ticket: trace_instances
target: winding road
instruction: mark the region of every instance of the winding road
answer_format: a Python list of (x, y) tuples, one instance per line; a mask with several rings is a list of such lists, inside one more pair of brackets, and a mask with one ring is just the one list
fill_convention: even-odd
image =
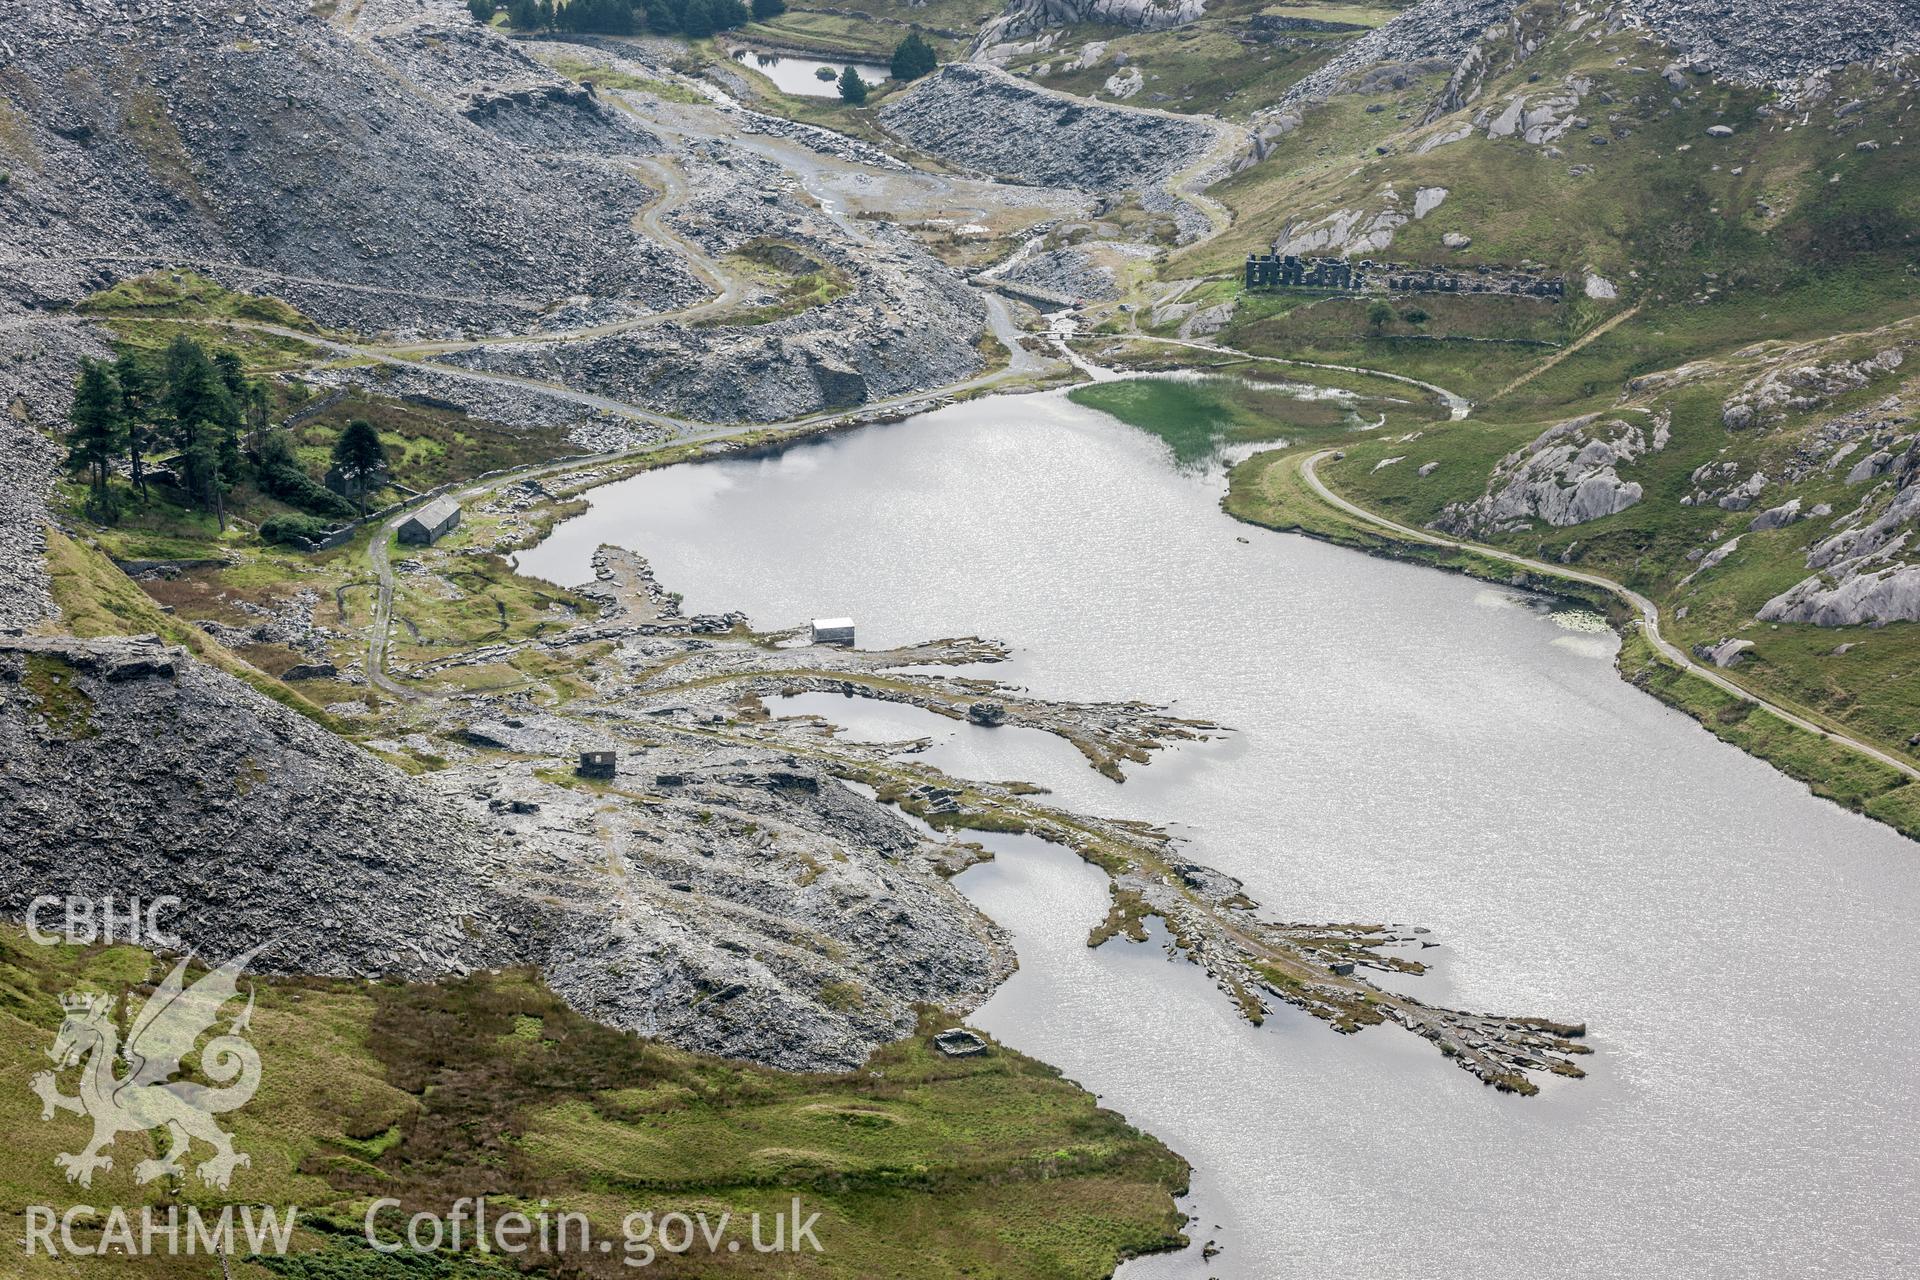
[(1797, 728), (1850, 749), (1913, 780), (1920, 780), (1920, 769), (1856, 737), (1824, 725), (1757, 694), (1711, 668), (1699, 665), (1682, 647), (1672, 644), (1661, 633), (1659, 607), (1648, 597), (1612, 579), (1534, 559), (1478, 543), (1452, 539), (1391, 520), (1358, 505), (1332, 491), (1317, 475), (1317, 464), (1338, 452), (1330, 449), (1317, 452), (1301, 460), (1299, 473), (1317, 497), (1348, 515), (1404, 540), (1470, 552), (1547, 576), (1602, 588), (1628, 603), (1636, 612), (1642, 633), (1661, 656), (1679, 668)]

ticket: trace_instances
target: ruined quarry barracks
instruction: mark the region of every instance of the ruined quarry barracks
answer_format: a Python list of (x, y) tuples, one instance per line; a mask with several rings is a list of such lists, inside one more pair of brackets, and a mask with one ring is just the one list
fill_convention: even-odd
[(1565, 297), (1565, 280), (1519, 270), (1481, 265), (1466, 271), (1395, 263), (1376, 263), (1368, 258), (1356, 263), (1341, 257), (1304, 258), (1294, 255), (1248, 254), (1244, 277), (1246, 289), (1294, 288), (1349, 293), (1465, 293), (1494, 294), (1560, 300)]

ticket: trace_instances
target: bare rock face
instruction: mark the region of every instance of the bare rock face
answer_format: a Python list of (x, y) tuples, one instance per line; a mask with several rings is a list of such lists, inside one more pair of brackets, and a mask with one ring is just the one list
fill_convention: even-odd
[(1739, 665), (1745, 658), (1747, 653), (1755, 647), (1751, 640), (1731, 638), (1714, 645), (1700, 645), (1695, 647), (1694, 654), (1720, 668), (1729, 668)]
[(1920, 512), (1920, 440), (1889, 460), (1883, 469), (1889, 477), (1849, 517), (1842, 517), (1840, 531), (1815, 543), (1806, 553), (1807, 568), (1819, 571), (1766, 602), (1757, 617), (1768, 622), (1801, 622), (1824, 626), (1877, 625), (1898, 621), (1920, 621), (1920, 566), (1913, 543)]
[(913, 146), (956, 163), (1034, 183), (1105, 194), (1153, 188), (1196, 161), (1215, 142), (1215, 130), (1198, 121), (1153, 112), (1091, 103), (1036, 87), (994, 67), (951, 63), (881, 109), (881, 123)]
[(996, 45), (1026, 39), (1049, 28), (1084, 25), (1114, 26), (1142, 30), (1158, 30), (1184, 25), (1203, 16), (1206, 0), (1011, 0), (1004, 11), (985, 25), (973, 44), (976, 52)]
[(1383, 207), (1376, 209), (1341, 209), (1302, 225), (1289, 224), (1276, 243), (1275, 252), (1283, 255), (1314, 256), (1329, 254), (1356, 256), (1382, 252), (1390, 246), (1396, 234), (1409, 220), (1409, 215), (1398, 207), (1398, 196), (1389, 189), (1381, 194)]
[(1642, 500), (1642, 486), (1619, 477), (1617, 466), (1664, 448), (1669, 438), (1667, 422), (1659, 419), (1648, 427), (1591, 414), (1555, 426), (1523, 448), (1502, 459), (1492, 475), (1486, 495), (1471, 502), (1450, 504), (1430, 526), (1460, 536), (1525, 529), (1536, 519), (1557, 527), (1576, 525), (1621, 512)]
[(189, 266), (236, 286), (279, 295), (322, 321), (367, 332), (461, 323), (484, 327), (537, 315), (543, 307), (580, 294), (616, 298), (649, 309), (694, 302), (704, 292), (677, 257), (631, 225), (653, 194), (621, 167), (564, 152), (647, 153), (660, 143), (449, 5), (404, 27), (356, 41), (296, 0), (263, 0), (238, 15), (208, 4), (88, 5), (60, 2), (22, 6), (7, 34), (9, 77), (0, 82), (0, 114), (19, 123), (10, 181), (0, 187), (0, 256), (21, 263), (10, 270), (47, 300), (74, 301), (112, 279), (166, 265)]
[(500, 919), (514, 911), (495, 880), (493, 840), (477, 824), (418, 788), (406, 775), (229, 677), (153, 640), (0, 639), (0, 836), (10, 853), (0, 870), (0, 904), (16, 915), (37, 895), (179, 897), (174, 931), (200, 952), (225, 956), (271, 940), (262, 963), (277, 969), (350, 974), (444, 974), (513, 957)]
[(1749, 530), (1762, 531), (1783, 528), (1803, 518), (1801, 498), (1793, 498), (1787, 502), (1759, 513), (1749, 523)]
[(1905, 361), (1905, 349), (1896, 345), (1859, 360), (1836, 360), (1824, 363), (1794, 363), (1769, 369), (1765, 374), (1750, 380), (1723, 405), (1722, 421), (1732, 431), (1776, 422), (1791, 412), (1804, 412), (1818, 408), (1841, 395), (1864, 388), (1877, 379), (1898, 370)]
[[(1789, 0), (1618, 0), (1595, 9), (1565, 5), (1556, 20), (1586, 24), (1596, 19), (1647, 30), (1679, 50), (1689, 64), (1720, 77), (1754, 85), (1791, 86), (1827, 68), (1920, 51), (1920, 29), (1906, 0), (1840, 0), (1835, 4), (1811, 5)], [(1453, 68), (1455, 75), (1440, 103), (1443, 111), (1455, 110), (1470, 99), (1484, 69), (1479, 43), (1490, 33), (1507, 27), (1516, 10), (1510, 0), (1419, 0), (1386, 24), (1359, 39), (1289, 92), (1288, 103), (1318, 101), (1359, 84), (1380, 67)], [(1520, 41), (1523, 53), (1535, 43), (1529, 35)]]
[(1834, 579), (1809, 578), (1766, 603), (1757, 616), (1764, 622), (1801, 622), (1833, 627), (1920, 620), (1920, 565), (1904, 564), (1881, 569), (1870, 569)]

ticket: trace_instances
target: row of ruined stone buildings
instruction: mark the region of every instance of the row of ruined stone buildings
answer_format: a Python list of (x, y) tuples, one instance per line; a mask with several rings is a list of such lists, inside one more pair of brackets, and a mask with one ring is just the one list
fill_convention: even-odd
[(1294, 255), (1249, 254), (1245, 267), (1245, 284), (1248, 289), (1279, 288), (1312, 289), (1353, 293), (1465, 293), (1498, 294), (1559, 300), (1566, 296), (1566, 280), (1515, 269), (1483, 265), (1460, 269), (1331, 257), (1305, 258)]

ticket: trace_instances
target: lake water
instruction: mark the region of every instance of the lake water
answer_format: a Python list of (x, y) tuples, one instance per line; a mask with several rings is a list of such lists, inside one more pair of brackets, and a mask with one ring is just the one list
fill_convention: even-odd
[(1823, 801), (1617, 679), (1611, 637), (1567, 628), (1514, 592), (1240, 525), (1218, 512), (1219, 475), (1175, 469), (1162, 442), (1052, 395), (984, 400), (760, 458), (675, 468), (611, 485), (521, 562), (529, 572), (575, 584), (602, 540), (639, 549), (693, 612), (742, 608), (765, 627), (851, 614), (867, 647), (963, 633), (1005, 638), (1017, 655), (992, 673), (1054, 697), (1150, 699), (1236, 728), (1228, 740), (1177, 749), (1114, 785), (1062, 744), (1024, 731), (977, 729), (858, 699), (797, 700), (877, 739), (936, 735), (931, 761), (963, 775), (1030, 777), (1071, 807), (1167, 822), (1202, 860), (1239, 876), (1270, 915), (1307, 920), (1373, 920), (1430, 926), (1437, 972), (1407, 987), (1438, 1003), (1589, 1021), (1592, 1075), (1525, 1100), (1494, 1094), (1394, 1027), (1343, 1038), (1292, 1010), (1249, 1028), (1198, 971), (1148, 945), (1083, 946), (1107, 899), (1100, 875), (1037, 840), (991, 837), (1000, 858), (961, 877), (964, 890), (1013, 932), (1023, 967), (973, 1020), (1007, 1042), (1055, 1064), (1196, 1164), (1196, 1236), (1224, 1249), (1131, 1263), (1122, 1276), (1317, 1277), (1884, 1277), (1920, 1275), (1920, 1098), (1911, 1057), (1920, 1041), (1920, 964), (1910, 943), (1920, 895), (1920, 848)]
[[(771, 80), (780, 91), (794, 95), (832, 98), (839, 96), (837, 80), (846, 66), (852, 65), (859, 76), (871, 87), (877, 87), (889, 77), (891, 69), (876, 64), (846, 59), (830, 61), (745, 48), (735, 48), (732, 55), (735, 61)], [(831, 78), (821, 78), (818, 73), (823, 70), (831, 72)]]

